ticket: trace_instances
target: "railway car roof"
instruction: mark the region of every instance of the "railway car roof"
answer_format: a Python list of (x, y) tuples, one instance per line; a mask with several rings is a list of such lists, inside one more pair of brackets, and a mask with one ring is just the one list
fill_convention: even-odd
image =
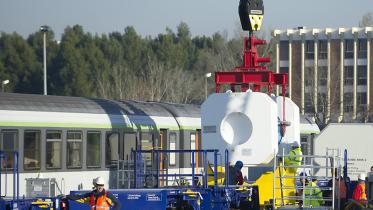
[(168, 110), (176, 117), (191, 117), (200, 118), (201, 116), (201, 112), (200, 105), (186, 104), (165, 103), (164, 103), (159, 104), (164, 107)]
[[(164, 116), (172, 116), (169, 110), (176, 110), (177, 114), (191, 116), (186, 114), (197, 113), (200, 107), (193, 105), (189, 105), (169, 104), (154, 102), (143, 102), (127, 100), (112, 100), (80, 97), (58, 96), (47, 95), (49, 96), (30, 94), (6, 93), (0, 93), (0, 110), (29, 111), (58, 112), (83, 113), (123, 115), (141, 115)], [(169, 109), (165, 108), (169, 106)], [(191, 111), (187, 110), (191, 109)]]

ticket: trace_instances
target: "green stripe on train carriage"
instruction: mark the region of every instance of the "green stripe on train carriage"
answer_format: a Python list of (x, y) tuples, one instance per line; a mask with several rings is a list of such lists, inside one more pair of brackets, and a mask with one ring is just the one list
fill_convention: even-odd
[(321, 131), (307, 130), (300, 130), (300, 134), (306, 134), (308, 135), (313, 134), (319, 134), (320, 132)]
[[(5, 127), (37, 127), (58, 128), (89, 128), (104, 129), (121, 128), (126, 129), (126, 128), (130, 129), (151, 130), (163, 128), (166, 128), (172, 130), (179, 130), (179, 128), (175, 126), (163, 125), (154, 126), (150, 125), (141, 125), (119, 124), (95, 124), (73, 123), (59, 123), (29, 122), (0, 122), (0, 126)], [(200, 127), (194, 126), (182, 126), (181, 129), (188, 130), (193, 130), (200, 129)]]

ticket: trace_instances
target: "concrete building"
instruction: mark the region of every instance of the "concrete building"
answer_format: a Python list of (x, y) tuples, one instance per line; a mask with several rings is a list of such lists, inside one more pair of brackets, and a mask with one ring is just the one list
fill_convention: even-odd
[(300, 27), (297, 29), (274, 30), (273, 37), (276, 41), (276, 72), (281, 73), (285, 72), (289, 74), (289, 82), (288, 95), (300, 108), (302, 114), (312, 114), (325, 123), (334, 122), (364, 122), (373, 121), (373, 89), (372, 85), (373, 81), (373, 27), (355, 28), (337, 28), (311, 29)]

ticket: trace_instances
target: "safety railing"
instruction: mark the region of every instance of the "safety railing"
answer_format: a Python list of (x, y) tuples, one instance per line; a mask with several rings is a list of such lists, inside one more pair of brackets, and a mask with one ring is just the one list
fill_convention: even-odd
[[(335, 200), (339, 198), (339, 190), (336, 190), (336, 184), (341, 182), (339, 175), (335, 176), (334, 170), (340, 171), (341, 167), (340, 163), (341, 159), (339, 151), (334, 149), (327, 149), (326, 155), (285, 155), (284, 152), (281, 154), (274, 155), (273, 174), (273, 196), (272, 204), (274, 208), (279, 207), (283, 207), (289, 205), (297, 205), (301, 208), (310, 208), (315, 207), (329, 209), (339, 208), (339, 200)], [(284, 162), (286, 158), (300, 158), (301, 162), (300, 165), (290, 165)], [(284, 195), (284, 190), (291, 190), (294, 192), (287, 195)], [(285, 181), (286, 179), (295, 181), (290, 183)], [(293, 173), (286, 173), (287, 170), (293, 170)], [(276, 170), (278, 170), (280, 174), (276, 175)], [(276, 193), (276, 190), (280, 190), (280, 193)], [(330, 187), (330, 181), (332, 185)]]
[[(209, 184), (209, 177), (213, 177), (213, 185), (216, 189), (219, 185), (218, 178), (223, 178), (229, 180), (228, 152), (226, 149), (224, 156), (224, 164), (221, 160), (219, 164), (225, 167), (225, 174), (218, 172), (219, 157), (222, 157), (218, 150), (158, 150), (155, 149), (151, 150), (132, 150), (132, 157), (134, 157), (134, 182), (136, 188), (141, 188), (147, 185), (151, 187), (156, 187), (165, 186), (160, 183), (165, 183), (166, 188), (170, 182), (176, 182), (180, 186), (187, 185), (193, 187), (201, 186), (202, 187), (207, 188)], [(191, 168), (177, 168), (170, 172), (171, 169), (167, 168), (161, 168), (160, 163), (162, 162), (161, 157), (168, 156), (173, 153), (178, 154), (191, 154)], [(150, 153), (152, 154), (152, 168), (144, 167), (147, 165), (144, 160), (143, 156)], [(203, 170), (198, 171), (196, 165), (196, 153), (202, 159), (202, 166), (199, 168)], [(225, 181), (224, 185), (228, 186), (228, 181)], [(209, 173), (210, 166), (212, 169), (212, 173)], [(208, 160), (212, 159), (211, 166)]]
[[(8, 173), (11, 173), (13, 177), (13, 190), (12, 195), (14, 203), (19, 201), (19, 178), (18, 165), (19, 159), (18, 152), (16, 151), (11, 152), (7, 151), (0, 151), (0, 193), (1, 197), (8, 197), (8, 193), (7, 188), (8, 181), (7, 179)], [(2, 179), (4, 173), (5, 182), (4, 191), (3, 193), (3, 181)]]

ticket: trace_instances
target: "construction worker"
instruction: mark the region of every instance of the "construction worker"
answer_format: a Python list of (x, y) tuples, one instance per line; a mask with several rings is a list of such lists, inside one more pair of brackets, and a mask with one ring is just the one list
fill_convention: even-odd
[(242, 185), (244, 180), (243, 177), (241, 170), (243, 166), (243, 162), (241, 161), (236, 161), (234, 167), (230, 166), (229, 175), (229, 185)]
[(366, 204), (367, 202), (366, 190), (365, 185), (365, 179), (366, 177), (364, 173), (362, 173), (358, 175), (358, 183), (353, 193), (352, 199), (361, 203), (362, 204)]
[[(340, 206), (340, 209), (344, 209), (347, 199), (347, 187), (345, 181), (343, 177), (339, 175), (338, 170), (338, 168), (333, 169), (335, 170), (332, 169), (332, 175), (333, 173), (335, 178), (335, 182), (334, 197), (336, 202), (340, 201), (338, 202), (340, 203), (336, 203), (336, 207)], [(330, 181), (329, 179), (327, 186), (331, 189), (326, 190), (324, 193), (324, 197), (332, 198), (333, 194), (332, 195), (333, 189), (332, 191), (333, 183), (333, 179), (331, 179)], [(332, 201), (327, 201), (324, 203), (328, 206), (330, 206), (332, 205)], [(336, 196), (339, 195), (339, 197)]]
[(303, 192), (304, 194), (304, 199), (302, 203), (303, 207), (307, 208), (308, 207), (316, 207), (320, 206), (324, 204), (322, 193), (322, 192), (317, 184), (317, 180), (311, 181), (309, 181), (306, 174), (301, 173), (300, 176), (301, 176), (300, 179), (301, 187), (305, 186), (299, 192), (299, 197), (300, 195), (303, 199)]
[(73, 200), (77, 202), (89, 204), (91, 209), (92, 210), (109, 210), (111, 206), (113, 210), (120, 210), (121, 206), (119, 200), (114, 196), (110, 193), (104, 189), (105, 180), (101, 177), (97, 177), (93, 182), (94, 186), (95, 184), (95, 189), (91, 192), (80, 195), (68, 195), (67, 194), (66, 199)]
[(295, 173), (297, 170), (297, 166), (299, 166), (301, 165), (302, 157), (301, 158), (302, 153), (299, 142), (298, 141), (294, 141), (292, 144), (292, 149), (289, 153), (284, 159), (284, 163), (285, 167), (288, 172)]

